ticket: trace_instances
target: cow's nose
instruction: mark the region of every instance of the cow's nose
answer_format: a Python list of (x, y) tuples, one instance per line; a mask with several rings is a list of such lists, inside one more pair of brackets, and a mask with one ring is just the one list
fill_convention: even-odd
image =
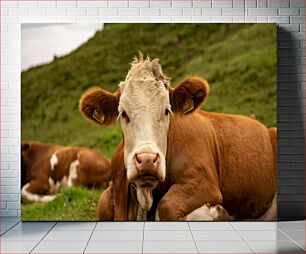
[(155, 153), (137, 153), (139, 154), (135, 154), (135, 162), (136, 168), (139, 172), (140, 174), (144, 174), (148, 173), (149, 174), (153, 174), (157, 173), (155, 171), (158, 167), (160, 163), (160, 158), (159, 154)]

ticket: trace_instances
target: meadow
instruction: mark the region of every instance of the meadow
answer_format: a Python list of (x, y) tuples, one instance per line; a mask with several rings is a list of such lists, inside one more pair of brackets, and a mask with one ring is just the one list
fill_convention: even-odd
[[(207, 80), (210, 85), (210, 95), (201, 109), (209, 111), (240, 114), (249, 116), (253, 115), (268, 127), (276, 126), (276, 26), (272, 24), (106, 24), (103, 30), (97, 32), (94, 37), (66, 56), (60, 57), (55, 57), (51, 63), (38, 66), (22, 72), (21, 79), (22, 140), (33, 140), (64, 145), (94, 147), (110, 158), (121, 138), (121, 129), (118, 123), (108, 127), (100, 127), (84, 119), (78, 109), (78, 101), (83, 92), (92, 86), (100, 86), (104, 89), (114, 92), (120, 81), (124, 80), (134, 56), (138, 55), (138, 51), (153, 58), (158, 58), (166, 75), (172, 78), (171, 82), (173, 86), (188, 75), (198, 75)], [(22, 205), (22, 220), (95, 220), (95, 205), (102, 190), (86, 190), (82, 188), (74, 188), (60, 193), (57, 199), (47, 204)]]

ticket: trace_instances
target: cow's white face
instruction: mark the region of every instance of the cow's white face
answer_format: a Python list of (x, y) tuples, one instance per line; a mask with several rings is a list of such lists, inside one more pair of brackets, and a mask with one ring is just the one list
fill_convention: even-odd
[(138, 191), (137, 193), (138, 199), (141, 204), (143, 209), (149, 210), (153, 202), (152, 195), (152, 191), (158, 183), (165, 181), (166, 171), (167, 137), (169, 126), (171, 109), (168, 86), (169, 81), (163, 74), (159, 65), (155, 61), (149, 62), (145, 65), (140, 63), (133, 65), (127, 76), (126, 80), (120, 84), (120, 97), (118, 110), (124, 138), (124, 160), (127, 172), (127, 179), (131, 182), (135, 183)]
[(208, 84), (200, 78), (190, 77), (181, 82), (182, 83), (173, 90), (169, 85), (169, 78), (164, 75), (158, 60), (143, 59), (141, 58), (134, 61), (125, 81), (121, 82), (118, 90), (115, 94), (111, 94), (99, 88), (92, 88), (83, 95), (80, 101), (80, 111), (88, 118), (100, 124), (109, 124), (119, 118), (121, 123), (124, 139), (124, 161), (127, 172), (127, 177), (128, 181), (135, 183), (137, 190), (137, 198), (142, 208), (147, 211), (150, 209), (153, 202), (152, 192), (159, 182), (163, 182), (166, 177), (166, 166), (167, 138), (172, 110), (175, 113), (185, 114), (191, 112), (201, 104), (208, 94)]

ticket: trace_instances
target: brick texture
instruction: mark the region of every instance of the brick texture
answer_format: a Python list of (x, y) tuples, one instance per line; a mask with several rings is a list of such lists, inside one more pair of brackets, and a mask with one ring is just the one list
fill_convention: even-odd
[(278, 60), (277, 83), (278, 109), (278, 170), (277, 174), (278, 188), (278, 220), (304, 219), (305, 211), (304, 205), (305, 183), (304, 113), (305, 55), (305, 0), (166, 0), (160, 1), (156, 0), (88, 1), (14, 1), (2, 0), (1, 5), (1, 157), (0, 179), (1, 195), (1, 216), (20, 216), (20, 92), (20, 23), (25, 22), (45, 23), (82, 22), (88, 23), (93, 22), (274, 22), (278, 24), (277, 39)]

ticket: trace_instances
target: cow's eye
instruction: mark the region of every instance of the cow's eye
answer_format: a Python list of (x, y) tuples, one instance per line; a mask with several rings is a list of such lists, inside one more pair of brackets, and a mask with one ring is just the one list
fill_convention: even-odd
[(126, 112), (124, 110), (121, 114), (122, 117), (127, 123), (131, 121), (130, 120)]

